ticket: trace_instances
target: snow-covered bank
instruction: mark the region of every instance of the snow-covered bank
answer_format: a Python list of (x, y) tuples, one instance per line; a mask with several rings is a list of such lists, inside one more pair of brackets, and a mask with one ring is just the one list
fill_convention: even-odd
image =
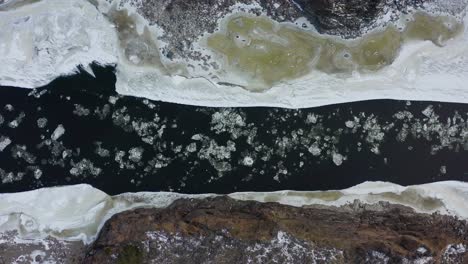
[[(60, 76), (73, 74), (77, 72), (77, 66), (84, 65), (88, 69), (87, 65), (95, 61), (101, 64), (115, 64), (117, 60), (117, 37), (112, 26), (101, 13), (97, 11), (95, 7), (87, 1), (79, 0), (62, 1), (58, 0), (47, 0), (45, 1), (35, 1), (10, 9), (0, 10), (0, 85), (33, 88), (45, 85)], [(5, 5), (11, 4), (16, 1), (8, 1)]]
[[(464, 103), (468, 102), (468, 91), (465, 84), (468, 80), (468, 27), (461, 34), (447, 42), (444, 47), (440, 47), (429, 41), (415, 41), (404, 44), (395, 60), (392, 64), (374, 72), (354, 72), (350, 75), (332, 74), (315, 71), (298, 78), (281, 82), (275, 85), (270, 89), (260, 92), (252, 92), (241, 87), (223, 84), (223, 79), (217, 81), (195, 72), (194, 77), (189, 78), (181, 76), (170, 77), (159, 74), (153, 67), (136, 67), (126, 62), (121, 62), (117, 68), (117, 91), (122, 94), (191, 105), (199, 105), (219, 107), (254, 106), (270, 106), (292, 108), (301, 108), (357, 101), (376, 99), (394, 99), (457, 102)], [(468, 25), (468, 17), (465, 16), (463, 23)]]
[[(164, 192), (156, 193), (127, 193), (115, 196), (110, 196), (88, 185), (74, 185), (74, 186), (46, 188), (20, 193), (0, 194), (0, 232), (4, 232), (16, 230), (22, 239), (39, 239), (51, 236), (63, 240), (75, 241), (80, 240), (86, 243), (92, 242), (107, 219), (120, 212), (140, 207), (162, 208), (167, 206), (177, 199), (186, 198), (200, 199), (212, 196), (215, 194), (191, 195)], [(456, 216), (463, 219), (468, 219), (468, 183), (450, 181), (405, 187), (385, 182), (367, 182), (351, 188), (339, 191), (305, 192), (284, 191), (268, 193), (236, 193), (228, 195), (232, 198), (240, 200), (251, 200), (263, 202), (275, 202), (295, 206), (317, 205), (338, 206), (350, 204), (357, 200), (367, 204), (372, 204), (382, 201), (408, 206), (421, 213), (432, 213), (436, 212)]]
[[(22, 238), (41, 238), (49, 235), (68, 240), (81, 240), (86, 243), (92, 242), (104, 222), (114, 214), (140, 206), (163, 207), (167, 206), (175, 200), (193, 196), (170, 193), (154, 193), (124, 194), (112, 197), (89, 185), (78, 185), (63, 187), (46, 188), (20, 193), (0, 194), (0, 231), (17, 230)], [(204, 197), (200, 195), (194, 197)]]
[[(395, 61), (390, 65), (378, 71), (370, 73), (357, 73), (347, 76), (342, 76), (316, 71), (296, 79), (282, 82), (263, 92), (251, 92), (238, 86), (226, 86), (212, 77), (213, 72), (204, 72), (196, 67), (192, 70), (182, 70), (181, 61), (169, 62), (162, 55), (163, 70), (160, 62), (155, 62), (159, 55), (152, 54), (147, 63), (141, 55), (164, 47), (165, 43), (158, 38), (164, 33), (157, 25), (151, 25), (139, 15), (134, 7), (127, 3), (121, 7), (129, 13), (125, 25), (136, 32), (125, 32), (143, 43), (136, 43), (126, 40), (124, 48), (122, 37), (118, 31), (119, 26), (108, 14), (110, 8), (106, 1), (99, 1), (98, 7), (91, 5), (97, 1), (75, 0), (70, 1), (44, 0), (30, 4), (20, 5), (0, 11), (0, 85), (6, 85), (32, 88), (44, 85), (62, 75), (72, 74), (80, 64), (87, 65), (93, 61), (103, 64), (117, 64), (117, 91), (122, 94), (184, 104), (211, 106), (273, 106), (293, 108), (310, 107), (329, 104), (371, 99), (431, 100), (468, 103), (468, 90), (466, 86), (468, 79), (468, 27), (464, 29), (462, 34), (447, 42), (444, 47), (440, 47), (429, 41), (415, 41), (404, 45)], [(203, 50), (201, 42), (196, 44), (195, 50)], [(466, 13), (464, 17), (464, 25), (468, 24)], [(464, 2), (459, 0), (458, 6), (462, 6)], [(196, 61), (189, 61), (191, 65), (196, 65)], [(176, 74), (168, 75), (173, 70)]]

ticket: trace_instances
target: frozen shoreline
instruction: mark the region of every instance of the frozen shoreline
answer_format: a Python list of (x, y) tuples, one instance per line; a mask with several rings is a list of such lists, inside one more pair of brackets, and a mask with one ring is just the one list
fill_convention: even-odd
[[(88, 185), (83, 184), (63, 187), (46, 188), (20, 193), (0, 194), (0, 233), (12, 231), (18, 231), (20, 239), (43, 239), (50, 236), (67, 241), (81, 241), (88, 244), (94, 241), (103, 225), (109, 218), (118, 213), (136, 208), (165, 208), (175, 201), (182, 198), (193, 199), (201, 199), (217, 195), (211, 194), (189, 195), (163, 192), (151, 193), (147, 192), (135, 193), (127, 193), (114, 196), (110, 196)], [(468, 183), (450, 181), (405, 187), (391, 183), (381, 182), (368, 182), (340, 191), (305, 192), (283, 191), (268, 193), (234, 193), (227, 196), (239, 200), (265, 202), (274, 202), (297, 207), (314, 205), (333, 206), (337, 207), (351, 205), (357, 200), (363, 204), (375, 204), (381, 201), (388, 202), (392, 204), (407, 206), (419, 213), (431, 214), (436, 212), (442, 214), (451, 215), (461, 219), (468, 219)]]
[[(441, 48), (436, 46), (429, 41), (412, 43), (404, 46), (397, 59), (392, 65), (372, 74), (354, 74), (349, 77), (339, 77), (325, 73), (315, 72), (294, 80), (281, 83), (264, 92), (251, 92), (239, 87), (230, 87), (215, 84), (204, 76), (187, 78), (180, 76), (171, 77), (163, 74), (156, 67), (136, 66), (126, 61), (119, 47), (116, 29), (99, 10), (86, 0), (75, 0), (68, 2), (53, 0), (44, 0), (40, 2), (5, 11), (0, 11), (2, 15), (0, 37), (11, 40), (0, 44), (0, 64), (9, 66), (0, 68), (0, 85), (33, 88), (45, 85), (59, 76), (74, 74), (78, 65), (83, 65), (92, 73), (87, 65), (94, 61), (104, 65), (117, 64), (117, 91), (122, 94), (182, 104), (220, 107), (253, 106), (270, 106), (290, 108), (300, 108), (373, 99), (390, 99), (439, 101), (468, 103), (468, 89), (464, 86), (468, 81), (468, 30), (466, 27), (463, 34), (448, 42), (446, 46)], [(72, 17), (71, 23), (62, 22), (67, 17)], [(140, 18), (138, 27), (145, 27)], [(466, 26), (468, 19), (465, 15), (464, 22)]]

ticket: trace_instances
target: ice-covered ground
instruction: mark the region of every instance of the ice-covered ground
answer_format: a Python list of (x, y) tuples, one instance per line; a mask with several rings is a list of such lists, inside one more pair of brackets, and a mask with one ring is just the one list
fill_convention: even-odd
[(20, 6), (6, 7), (4, 11), (2, 6), (16, 1), (6, 1), (0, 8), (0, 85), (32, 88), (44, 85), (61, 75), (66, 75), (74, 73), (79, 65), (88, 65), (94, 61), (104, 64), (116, 63), (117, 41), (115, 33), (103, 15), (92, 5), (88, 1), (76, 0), (65, 1), (55, 0), (48, 0), (44, 1), (38, 1)]
[[(422, 41), (405, 44), (396, 60), (391, 65), (372, 73), (355, 73), (349, 76), (340, 76), (316, 71), (296, 79), (283, 82), (264, 92), (251, 92), (240, 87), (219, 85), (209, 77), (196, 73), (175, 75), (169, 76), (166, 69), (146, 63), (140, 63), (139, 58), (122, 50), (118, 32), (108, 15), (104, 15), (109, 9), (103, 1), (72, 0), (68, 1), (50, 0), (41, 0), (33, 3), (8, 7), (4, 5), (16, 1), (8, 1), (0, 6), (0, 85), (6, 85), (32, 88), (44, 85), (61, 75), (73, 74), (78, 64), (87, 65), (93, 61), (105, 64), (117, 64), (117, 91), (122, 94), (148, 98), (157, 100), (195, 105), (216, 106), (273, 106), (297, 108), (370, 99), (386, 98), (410, 100), (430, 100), (454, 102), (468, 102), (468, 27), (465, 28), (463, 33), (450, 41), (443, 47), (439, 47), (428, 41)], [(151, 34), (142, 33), (147, 22), (138, 15), (134, 15), (136, 30), (143, 41), (150, 34), (161, 48), (165, 43), (156, 41), (158, 34), (165, 34), (155, 24), (149, 28)], [(100, 2), (98, 9), (92, 3)], [(468, 25), (468, 19), (465, 15), (464, 23)], [(133, 9), (126, 5), (131, 15)], [(139, 46), (129, 41), (128, 45)]]
[[(140, 207), (150, 207), (159, 208), (166, 207), (179, 198), (205, 198), (215, 194), (189, 195), (162, 192), (158, 193), (127, 193), (115, 196), (110, 196), (88, 185), (75, 185), (74, 186), (47, 188), (20, 193), (0, 194), (0, 233), (12, 231), (18, 231), (20, 239), (41, 239), (51, 236), (62, 240), (92, 242), (105, 221), (115, 214), (130, 209)], [(276, 202), (293, 206), (320, 205), (338, 206), (352, 204), (356, 199), (364, 203), (372, 204), (382, 201), (409, 206), (418, 212), (429, 213), (437, 212), (456, 216), (463, 219), (468, 219), (468, 183), (458, 182), (442, 182), (406, 187), (384, 182), (366, 182), (351, 188), (339, 191), (306, 192), (284, 191), (268, 193), (234, 193), (229, 196), (235, 199), (244, 200), (253, 200), (263, 202)]]

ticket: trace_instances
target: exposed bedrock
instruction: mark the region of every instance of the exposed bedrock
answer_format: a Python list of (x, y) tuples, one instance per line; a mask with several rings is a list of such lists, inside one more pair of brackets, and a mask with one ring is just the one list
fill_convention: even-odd
[(156, 24), (162, 28), (166, 34), (159, 37), (169, 44), (169, 48), (162, 52), (169, 58), (179, 55), (181, 57), (189, 56), (195, 58), (197, 56), (193, 54), (187, 54), (187, 49), (201, 36), (207, 32), (212, 34), (217, 27), (219, 19), (231, 12), (233, 7), (237, 4), (243, 5), (250, 4), (257, 4), (257, 7), (252, 9), (241, 9), (244, 11), (249, 11), (255, 14), (261, 14), (263, 11), (273, 18), (279, 21), (293, 21), (302, 16), (300, 9), (289, 0), (195, 0), (191, 1), (181, 0), (148, 0), (144, 1), (126, 0), (122, 0), (122, 2), (130, 2), (145, 19), (152, 25)]
[[(238, 10), (256, 14), (266, 14), (278, 22), (293, 22), (302, 17), (306, 17), (316, 28), (321, 33), (337, 34), (346, 37), (355, 37), (361, 35), (364, 29), (368, 27), (379, 17), (389, 12), (394, 13), (404, 12), (412, 8), (422, 8), (423, 3), (435, 2), (435, 0), (315, 0), (221, 0), (217, 1), (209, 0), (195, 0), (191, 1), (179, 0), (148, 0), (144, 1), (128, 0), (121, 0), (125, 2), (129, 2), (136, 7), (139, 13), (152, 24), (157, 24), (168, 34), (161, 38), (173, 45), (173, 50), (168, 51), (169, 58), (174, 53), (181, 53), (205, 32), (212, 33), (218, 25), (218, 19), (231, 12), (235, 6), (243, 6)], [(455, 1), (461, 5), (463, 1)]]
[(302, 9), (304, 14), (315, 26), (319, 32), (337, 34), (348, 36), (357, 36), (364, 27), (368, 26), (377, 18), (385, 12), (390, 11), (405, 11), (410, 7), (421, 8), (423, 3), (433, 2), (430, 0), (397, 0), (393, 1), (387, 0), (294, 0)]
[(364, 205), (357, 202), (340, 208), (328, 207), (314, 207), (300, 208), (271, 203), (265, 203), (238, 201), (225, 197), (219, 197), (200, 200), (181, 199), (164, 209), (139, 209), (118, 214), (109, 220), (102, 230), (96, 242), (90, 247), (84, 262), (89, 263), (417, 263), (466, 263), (468, 256), (465, 249), (468, 241), (468, 226), (466, 222), (458, 220), (450, 216), (419, 214), (409, 208), (383, 203), (375, 205)]
[(18, 231), (2, 231), (0, 233), (0, 264), (24, 264), (39, 263), (43, 264), (47, 263), (74, 264), (81, 263), (83, 260), (85, 249), (85, 245), (80, 241), (65, 241), (50, 237), (46, 237), (41, 239), (24, 236), (20, 236)]

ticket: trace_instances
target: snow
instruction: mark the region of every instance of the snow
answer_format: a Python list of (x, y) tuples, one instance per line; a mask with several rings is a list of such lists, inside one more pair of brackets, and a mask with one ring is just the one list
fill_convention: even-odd
[[(340, 206), (353, 203), (356, 200), (368, 204), (374, 204), (380, 201), (386, 201), (391, 203), (404, 205), (412, 208), (421, 213), (432, 213), (437, 212), (456, 216), (463, 219), (468, 219), (468, 209), (466, 205), (468, 202), (468, 183), (453, 181), (446, 181), (427, 184), (404, 187), (399, 185), (387, 182), (366, 182), (350, 188), (339, 191), (339, 196), (334, 200), (327, 199), (331, 191), (318, 192), (281, 191), (268, 193), (256, 193), (252, 192), (238, 193), (231, 194), (230, 197), (242, 200), (253, 200), (262, 202), (273, 201), (283, 204), (295, 206), (302, 206), (316, 204), (320, 204), (334, 206)], [(390, 193), (396, 196), (388, 195)]]
[[(81, 184), (63, 187), (46, 188), (20, 193), (0, 194), (0, 233), (17, 229), (21, 239), (39, 239), (51, 236), (61, 239), (71, 241), (82, 240), (85, 244), (93, 241), (106, 220), (117, 213), (139, 207), (150, 207), (159, 208), (168, 206), (174, 201), (181, 198), (200, 199), (216, 195), (212, 194), (189, 195), (174, 193), (158, 192), (126, 193), (112, 197), (88, 185)], [(456, 216), (462, 219), (468, 219), (468, 183), (450, 181), (404, 187), (386, 182), (368, 182), (340, 191), (305, 192), (283, 191), (266, 193), (258, 192), (235, 193), (228, 195), (232, 198), (242, 200), (253, 200), (261, 202), (276, 202), (293, 206), (303, 206), (315, 204), (334, 206), (340, 206), (353, 203), (356, 199), (363, 203), (372, 204), (382, 201), (409, 206), (419, 212), (448, 214)], [(462, 250), (460, 246), (455, 250)], [(335, 199), (330, 198), (332, 193)]]
[(104, 64), (111, 64), (117, 62), (115, 46), (117, 42), (115, 33), (103, 15), (98, 12), (95, 7), (85, 0), (45, 0), (29, 4), (10, 10), (0, 12), (0, 40), (0, 65), (0, 85), (25, 87), (26, 88), (35, 88), (46, 84), (59, 76), (73, 74), (76, 70), (78, 65), (87, 65), (95, 61)]
[[(431, 100), (468, 103), (468, 90), (465, 86), (468, 80), (468, 27), (462, 35), (449, 41), (445, 47), (439, 47), (428, 41), (410, 43), (404, 46), (395, 62), (391, 65), (375, 73), (361, 73), (346, 77), (318, 72), (313, 72), (300, 78), (282, 83), (264, 92), (251, 92), (239, 87), (229, 87), (217, 84), (205, 75), (197, 73), (196, 77), (170, 76), (155, 67), (136, 65), (123, 56), (119, 46), (116, 29), (101, 12), (105, 12), (105, 1), (100, 0), (98, 9), (85, 0), (45, 0), (10, 10), (1, 11), (0, 37), (3, 41), (0, 45), (0, 64), (5, 66), (0, 68), (0, 85), (10, 85), (31, 88), (46, 84), (58, 76), (72, 74), (80, 64), (85, 66), (94, 61), (103, 64), (117, 64), (117, 91), (122, 94), (169, 102), (193, 105), (216, 106), (274, 106), (290, 108), (298, 108), (372, 99)], [(140, 18), (137, 22), (138, 28), (143, 28), (147, 23)], [(151, 26), (152, 32), (163, 34), (156, 26)], [(132, 12), (132, 7), (125, 5)], [(464, 21), (467, 25), (468, 15)]]
[(342, 165), (344, 158), (341, 154), (337, 153), (333, 153), (332, 158), (332, 159), (336, 166), (338, 166)]
[(391, 65), (375, 73), (357, 73), (347, 77), (343, 77), (317, 72), (313, 72), (301, 78), (281, 83), (264, 92), (251, 92), (239, 87), (223, 86), (210, 81), (209, 78), (178, 78), (177, 83), (169, 77), (157, 73), (154, 69), (146, 68), (136, 68), (122, 63), (118, 65), (116, 86), (119, 93), (129, 95), (176, 103), (219, 107), (252, 106), (273, 106), (291, 108), (301, 108), (356, 101), (377, 99), (425, 100), (429, 101), (468, 102), (468, 91), (464, 85), (468, 80), (468, 29), (464, 34), (448, 42), (446, 46), (442, 48), (438, 47), (430, 42), (417, 42), (405, 44), (396, 61)]
[(22, 193), (10, 194), (0, 194), (0, 215), (9, 219), (0, 225), (0, 231), (13, 230), (18, 230), (23, 238), (44, 237), (45, 233), (56, 233), (54, 234), (68, 233), (68, 238), (83, 239), (96, 233), (97, 229), (94, 225), (94, 221), (99, 222), (103, 215), (112, 203), (111, 199), (104, 193), (87, 185), (69, 186), (71, 187), (41, 189)]

